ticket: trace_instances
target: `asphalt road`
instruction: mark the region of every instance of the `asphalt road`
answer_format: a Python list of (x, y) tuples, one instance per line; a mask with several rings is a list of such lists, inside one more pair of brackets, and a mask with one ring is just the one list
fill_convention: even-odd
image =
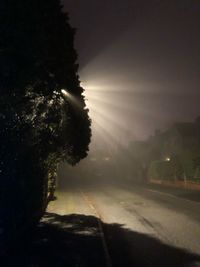
[[(91, 252), (94, 256), (94, 252), (89, 245), (88, 250), (83, 253), (79, 249), (79, 254), (82, 258), (77, 265), (71, 261), (72, 266), (120, 266), (127, 267), (131, 266), (140, 267), (172, 266), (176, 267), (193, 266), (199, 266), (200, 252), (200, 202), (181, 197), (170, 191), (164, 192), (156, 188), (142, 186), (121, 187), (123, 186), (100, 186), (102, 187), (86, 189), (87, 187), (76, 189), (69, 188), (64, 191), (58, 193), (58, 199), (50, 204), (48, 210), (48, 214), (56, 214), (60, 216), (77, 216), (81, 234), (85, 233), (89, 236), (94, 236), (93, 230), (96, 226), (95, 233), (98, 238), (97, 242), (99, 246), (95, 257), (88, 258)], [(92, 219), (96, 220), (96, 225), (86, 225)], [(87, 258), (87, 264), (83, 260)], [(66, 223), (68, 218), (66, 217)]]
[(57, 201), (51, 202), (45, 215), (37, 227), (18, 242), (5, 260), (0, 262), (0, 266), (7, 267), (13, 266), (30, 267), (148, 267), (200, 267), (200, 210), (199, 193), (149, 186), (139, 186), (105, 185), (99, 184), (94, 187), (86, 185), (81, 187), (68, 185), (64, 191), (57, 191)]

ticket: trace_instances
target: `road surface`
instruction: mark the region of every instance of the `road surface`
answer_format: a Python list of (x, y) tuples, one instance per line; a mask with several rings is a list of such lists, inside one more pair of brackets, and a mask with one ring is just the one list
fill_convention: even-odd
[(19, 240), (18, 244), (5, 260), (5, 263), (1, 261), (0, 266), (43, 267), (160, 267), (200, 267), (200, 205), (199, 198), (197, 193), (188, 194), (179, 190), (163, 190), (160, 188), (149, 186), (105, 186), (99, 185), (95, 187), (82, 186), (82, 188), (68, 186), (64, 191), (57, 191), (57, 201), (51, 202), (45, 215), (36, 228), (28, 234), (25, 239)]
[[(142, 187), (138, 186), (125, 188), (117, 186), (107, 186), (98, 188), (70, 189), (58, 193), (58, 199), (50, 204), (48, 210), (48, 214), (56, 214), (60, 216), (72, 216), (70, 219), (75, 215), (79, 222), (79, 232), (83, 235), (93, 235), (92, 231), (98, 234), (98, 252), (96, 251), (96, 257), (87, 260), (92, 261), (84, 265), (84, 252), (78, 266), (123, 266), (125, 267), (132, 266), (141, 267), (172, 266), (176, 267), (193, 266), (200, 266), (199, 262), (200, 248), (200, 202), (184, 199), (169, 193), (147, 187)], [(96, 225), (88, 225), (82, 222), (92, 219), (96, 218)], [(97, 265), (101, 260), (101, 264)]]

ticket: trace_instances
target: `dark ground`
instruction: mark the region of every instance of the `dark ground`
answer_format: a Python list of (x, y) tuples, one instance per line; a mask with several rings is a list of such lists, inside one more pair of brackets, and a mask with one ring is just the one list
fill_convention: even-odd
[[(98, 227), (98, 219), (93, 216), (77, 215), (75, 214), (63, 216), (51, 213), (46, 213), (43, 220), (38, 226), (33, 233), (28, 236), (24, 241), (18, 239), (17, 247), (10, 252), (7, 259), (2, 260), (0, 266), (43, 267), (62, 267), (66, 266), (97, 267), (103, 267), (107, 265)], [(122, 228), (122, 225), (116, 224), (108, 224), (101, 222), (104, 232), (110, 256), (112, 260), (112, 266), (129, 267), (179, 267), (190, 266), (193, 261), (200, 260), (200, 257), (182, 250), (163, 244), (159, 241), (147, 235)]]

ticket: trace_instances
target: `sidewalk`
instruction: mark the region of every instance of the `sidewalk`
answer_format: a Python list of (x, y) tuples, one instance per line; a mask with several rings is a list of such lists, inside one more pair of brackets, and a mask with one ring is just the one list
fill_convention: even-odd
[(180, 188), (170, 186), (159, 184), (149, 183), (147, 183), (143, 185), (149, 189), (154, 190), (156, 190), (165, 193), (170, 194), (177, 197), (182, 198), (193, 201), (198, 202), (200, 202), (200, 192), (199, 190), (195, 190)]
[(195, 190), (199, 190), (200, 192), (200, 183), (195, 182), (191, 180), (182, 181), (178, 180), (174, 181), (166, 180), (158, 180), (153, 179), (149, 180), (150, 183), (157, 184), (165, 186), (167, 186), (179, 188)]

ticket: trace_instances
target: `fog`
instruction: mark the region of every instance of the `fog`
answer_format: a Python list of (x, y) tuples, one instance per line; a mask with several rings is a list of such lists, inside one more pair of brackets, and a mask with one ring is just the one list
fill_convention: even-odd
[[(165, 131), (177, 122), (192, 122), (200, 113), (200, 93), (199, 89), (200, 75), (200, 60), (199, 51), (200, 43), (199, 32), (200, 20), (199, 16), (200, 8), (199, 0), (188, 1), (184, 0), (178, 1), (161, 1), (153, 0), (147, 1), (111, 0), (96, 1), (86, 0), (82, 1), (74, 0), (65, 0), (64, 5), (65, 10), (69, 12), (71, 24), (77, 29), (75, 45), (78, 53), (80, 66), (79, 71), (80, 79), (85, 90), (85, 94), (92, 121), (92, 139), (88, 159), (84, 160), (79, 166), (74, 168), (74, 172), (79, 170), (82, 176), (87, 176), (83, 170), (90, 168), (91, 174), (99, 179), (103, 177), (104, 168), (113, 167), (113, 171), (117, 172), (114, 166), (120, 165), (123, 170), (131, 168), (131, 164), (122, 165), (122, 159), (128, 160), (134, 157), (130, 157), (128, 148), (134, 140), (145, 140), (154, 135), (156, 128)], [(107, 157), (111, 158), (107, 163), (102, 159)], [(97, 169), (96, 161), (100, 161)]]
[(154, 133), (155, 129), (165, 129), (177, 121), (191, 121), (200, 114), (199, 102), (200, 98), (199, 87), (199, 77), (200, 65), (199, 48), (200, 44), (199, 31), (200, 21), (199, 16), (200, 6), (198, 1), (139, 1), (91, 1), (87, 0), (83, 2), (74, 1), (65, 1), (65, 9), (69, 11), (71, 23), (77, 28), (76, 45), (79, 54), (80, 70), (80, 78), (85, 89), (85, 94), (88, 100), (88, 105), (93, 123), (93, 142), (98, 144), (101, 140), (112, 140), (117, 143), (128, 145), (130, 140), (142, 140)]
[[(200, 95), (199, 86), (200, 60), (199, 47), (200, 5), (199, 1), (118, 0), (85, 1), (65, 0), (65, 8), (70, 14), (70, 21), (77, 28), (76, 43), (80, 66), (79, 72), (92, 124), (92, 137), (87, 157), (74, 167), (63, 163), (59, 166), (56, 200), (50, 207), (50, 211), (77, 217), (75, 228), (86, 221), (85, 233), (94, 231), (87, 226), (91, 218), (97, 218), (107, 262), (106, 266), (198, 266), (199, 256), (186, 260), (176, 249), (183, 248), (187, 256), (189, 251), (199, 255), (200, 221), (199, 213), (200, 189), (200, 116)], [(119, 226), (114, 235), (111, 230), (105, 231), (104, 222), (112, 226)], [(165, 252), (163, 244), (172, 246), (174, 253)], [(160, 242), (158, 246), (140, 236), (153, 237), (153, 241)], [(123, 233), (120, 239), (120, 229), (130, 230), (127, 236)]]
[[(1, 58), (8, 63), (2, 69), (3, 85), (9, 89), (7, 93), (4, 89), (1, 101), (5, 110), (0, 116), (2, 123), (2, 154), (0, 174), (2, 179), (0, 194), (0, 250), (1, 266), (49, 266), (142, 267), (200, 267), (200, 92), (199, 88), (200, 80), (200, 0), (61, 0), (64, 10), (69, 14), (70, 24), (76, 29), (75, 44), (73, 44), (73, 32), (60, 12), (59, 1), (52, 0), (41, 5), (41, 1), (28, 1), (35, 10), (28, 20), (27, 16), (32, 10), (23, 2), (13, 7), (10, 1), (2, 1), (1, 10), (6, 23), (2, 26), (3, 42), (0, 46)], [(35, 66), (25, 73), (25, 82), (22, 81), (19, 70), (15, 73), (13, 66), (18, 64), (21, 56), (23, 61), (18, 68), (24, 71), (24, 67), (35, 61)], [(19, 84), (26, 85), (32, 72), (34, 76), (30, 87), (20, 90)], [(28, 41), (41, 38), (41, 42), (27, 49)], [(80, 98), (79, 81), (76, 70), (77, 63), (79, 67), (79, 76), (84, 96)], [(17, 36), (21, 41), (8, 45), (10, 39)], [(39, 61), (39, 57), (47, 44), (47, 40), (51, 43)], [(75, 162), (86, 156), (74, 166), (70, 166), (67, 162)], [(74, 46), (77, 52), (77, 62), (74, 61)], [(57, 90), (59, 85), (66, 81), (68, 86), (62, 86)], [(11, 84), (16, 84), (15, 91), (10, 90)], [(57, 81), (56, 90), (52, 92), (51, 88)], [(25, 59), (26, 52), (31, 56), (30, 60)], [(40, 80), (35, 78), (41, 69)], [(87, 110), (91, 119), (91, 132), (90, 127)], [(60, 55), (65, 47), (67, 52)], [(67, 78), (62, 77), (65, 70)], [(10, 100), (9, 105), (3, 100)], [(88, 149), (90, 132), (91, 141)], [(85, 97), (86, 107), (82, 101)], [(59, 61), (62, 66), (59, 72)], [(60, 163), (61, 158), (67, 160)], [(38, 28), (40, 22), (42, 29)]]

